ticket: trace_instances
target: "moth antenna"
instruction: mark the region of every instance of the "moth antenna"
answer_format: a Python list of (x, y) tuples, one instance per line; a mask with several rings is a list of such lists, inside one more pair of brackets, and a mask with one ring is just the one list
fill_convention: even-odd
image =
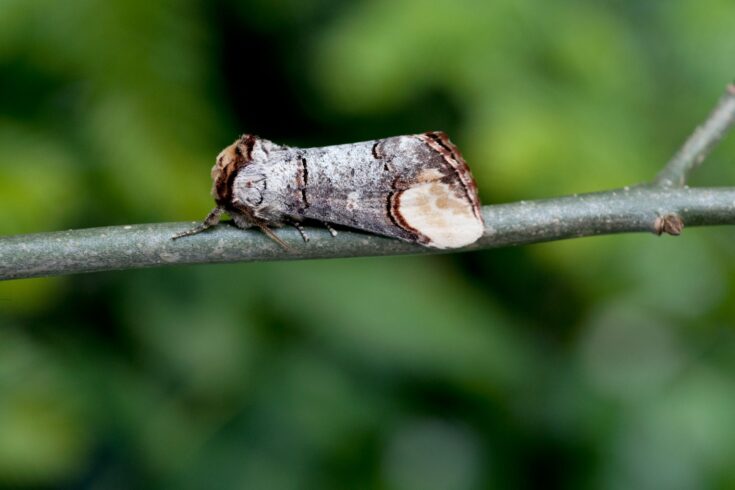
[(221, 207), (217, 207), (212, 210), (202, 222), (196, 226), (186, 231), (174, 235), (171, 239), (174, 240), (187, 236), (195, 235), (208, 229), (214, 226), (219, 223), (221, 215), (224, 211)]
[(286, 251), (291, 251), (291, 248), (280, 238), (265, 224), (259, 221), (255, 223), (261, 230), (265, 234), (270, 238), (277, 243)]

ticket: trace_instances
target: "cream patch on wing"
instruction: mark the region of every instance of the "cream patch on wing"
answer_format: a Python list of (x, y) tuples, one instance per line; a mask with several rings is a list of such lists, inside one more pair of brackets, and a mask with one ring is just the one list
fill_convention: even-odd
[(465, 198), (458, 196), (450, 185), (435, 181), (420, 184), (401, 192), (396, 210), (400, 215), (404, 223), (429, 239), (428, 245), (439, 248), (453, 248), (465, 246), (473, 243), (483, 235), (483, 221), (474, 214), (472, 203)]
[(416, 180), (421, 183), (432, 182), (441, 179), (444, 175), (439, 170), (435, 168), (429, 169), (424, 169), (417, 175)]

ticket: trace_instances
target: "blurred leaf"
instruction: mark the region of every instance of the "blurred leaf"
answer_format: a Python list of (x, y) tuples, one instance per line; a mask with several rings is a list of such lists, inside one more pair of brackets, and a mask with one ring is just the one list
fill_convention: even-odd
[(61, 229), (71, 216), (80, 211), (81, 203), (80, 196), (83, 191), (72, 153), (52, 139), (6, 121), (0, 121), (0, 191), (5, 205), (0, 208), (0, 233), (5, 234)]
[(0, 327), (0, 391), (2, 395), (0, 402), (0, 484), (21, 485), (38, 485), (61, 481), (74, 477), (84, 467), (90, 443), (87, 431), (82, 422), (80, 410), (73, 397), (69, 397), (71, 387), (66, 382), (59, 366), (48, 354), (16, 330), (8, 327)]
[(512, 387), (524, 377), (533, 364), (528, 352), (490, 297), (475, 294), (461, 284), (461, 279), (430, 259), (357, 259), (349, 262), (305, 263), (273, 266), (269, 280), (274, 291), (270, 300), (293, 321), (303, 322), (320, 338), (380, 369), (396, 369), (450, 377), (463, 382), (477, 385), (482, 390), (506, 389)]
[(659, 396), (663, 388), (671, 382), (682, 367), (686, 352), (678, 345), (675, 337), (666, 324), (656, 320), (645, 312), (622, 303), (617, 305), (613, 304), (595, 314), (590, 320), (580, 344), (580, 359), (584, 373), (592, 389), (597, 390), (602, 394), (614, 398), (628, 398), (635, 401)]
[[(682, 237), (612, 236), (534, 246), (513, 253), (489, 252), (456, 256), (227, 265), (103, 274), (0, 283), (0, 483), (8, 486), (199, 488), (299, 488), (530, 487), (543, 486), (701, 488), (735, 481), (728, 463), (735, 452), (735, 437), (727, 422), (732, 409), (734, 252), (730, 230), (686, 230)], [(121, 223), (201, 218), (211, 206), (209, 170), (218, 151), (243, 131), (268, 130), (304, 144), (385, 136), (388, 131), (449, 130), (471, 164), (486, 204), (629, 185), (649, 179), (707, 112), (731, 76), (733, 6), (726, 0), (659, 2), (420, 0), (198, 2), (0, 0), (0, 234)], [(734, 182), (731, 137), (696, 175), (694, 183), (708, 185)]]
[(471, 489), (479, 486), (481, 468), (480, 463), (481, 457), (479, 444), (473, 433), (460, 425), (436, 420), (424, 420), (422, 421), (408, 421), (395, 435), (386, 453), (384, 464), (384, 475), (388, 488), (401, 489)]

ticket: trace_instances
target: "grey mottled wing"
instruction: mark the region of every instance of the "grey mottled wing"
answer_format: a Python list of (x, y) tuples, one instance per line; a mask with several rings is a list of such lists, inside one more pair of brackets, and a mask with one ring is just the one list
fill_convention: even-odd
[(296, 199), (293, 214), (312, 219), (324, 221), (440, 248), (463, 246), (473, 242), (482, 234), (483, 225), (474, 180), (460, 153), (443, 132), (431, 132), (418, 135), (393, 137), (375, 141), (302, 150), (302, 162), (300, 199)]

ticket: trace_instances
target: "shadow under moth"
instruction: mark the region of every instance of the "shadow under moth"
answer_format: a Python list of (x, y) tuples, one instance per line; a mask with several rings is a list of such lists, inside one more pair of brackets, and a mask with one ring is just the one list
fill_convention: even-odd
[(239, 228), (257, 227), (283, 247), (289, 248), (270, 228), (286, 225), (294, 225), (308, 242), (301, 224), (305, 219), (321, 222), (335, 235), (330, 224), (341, 225), (441, 249), (462, 247), (473, 243), (482, 236), (484, 227), (476, 185), (470, 170), (459, 151), (444, 132), (437, 131), (349, 144), (304, 149), (279, 145), (253, 135), (244, 135), (220, 153), (211, 172), (213, 183), (212, 192), (216, 205), (202, 223), (190, 230), (174, 235), (174, 239), (199, 233), (217, 224), (225, 211)]

